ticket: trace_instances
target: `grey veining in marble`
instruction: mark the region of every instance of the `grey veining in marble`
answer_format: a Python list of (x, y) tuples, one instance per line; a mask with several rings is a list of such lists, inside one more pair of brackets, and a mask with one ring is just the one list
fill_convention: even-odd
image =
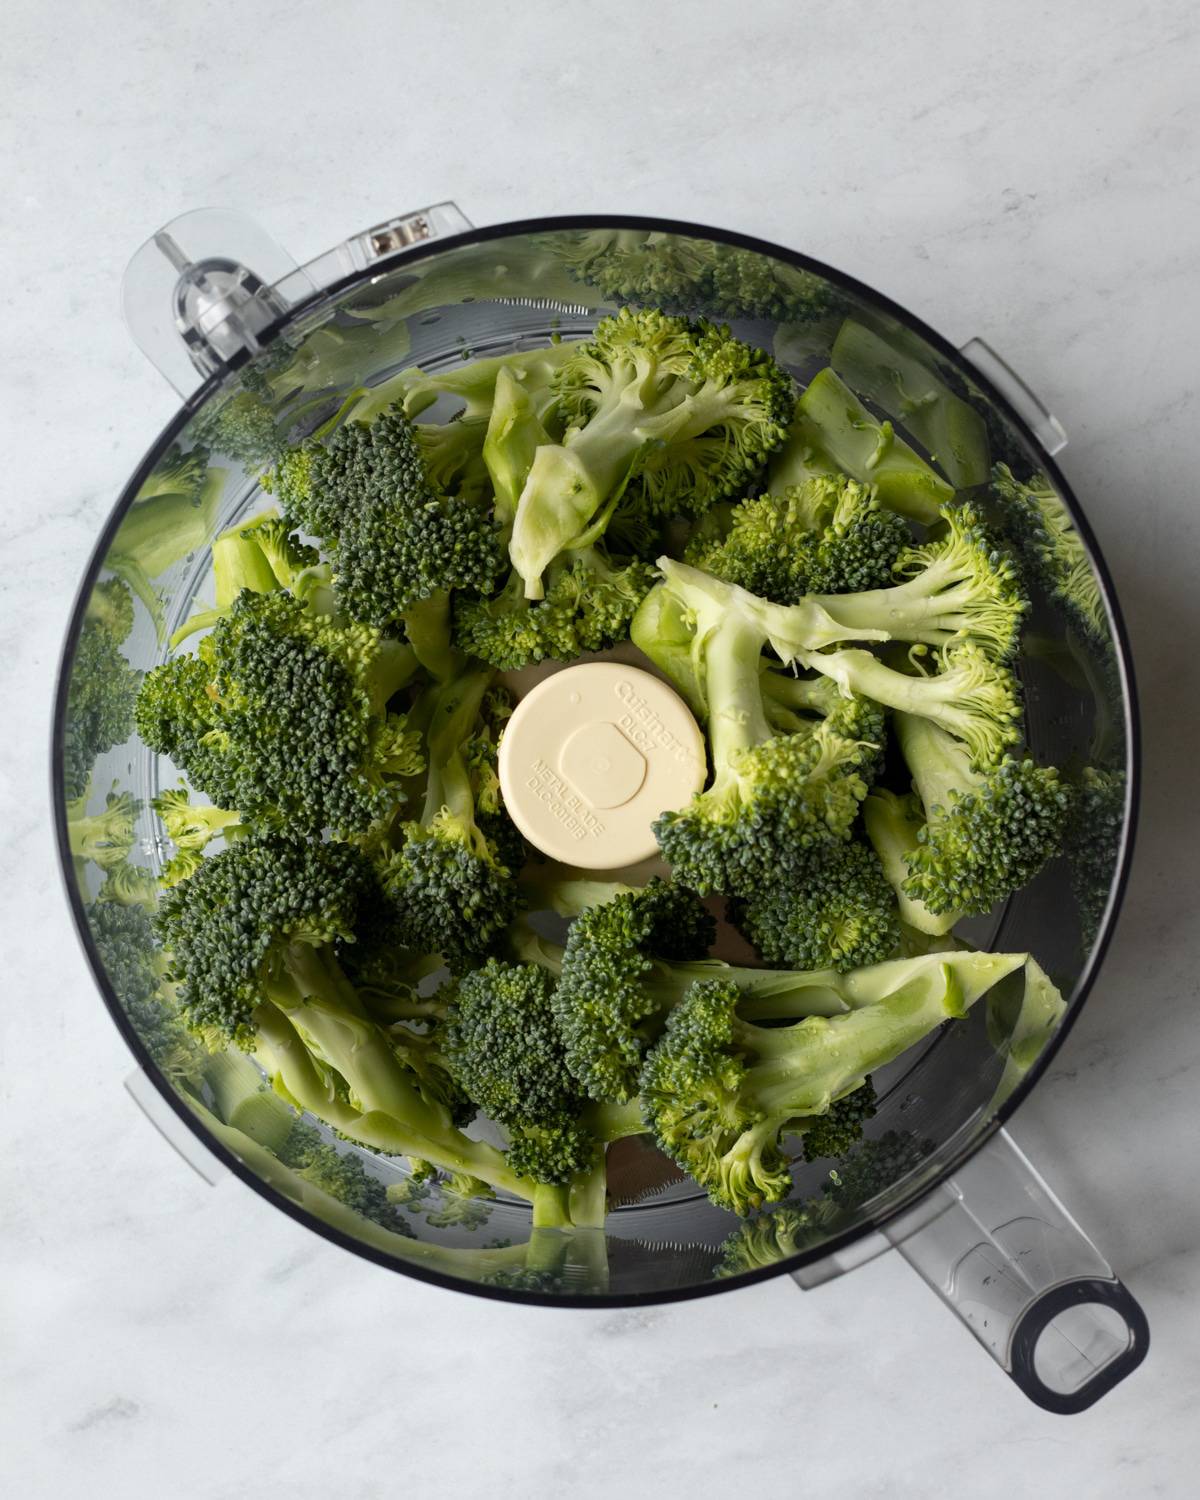
[[(450, 7), (379, 0), (249, 6), (214, 0), (67, 7), (8, 0), (0, 68), (0, 401), (4, 542), (0, 581), (0, 810), (5, 978), (0, 1016), (0, 1490), (21, 1500), (88, 1495), (234, 1500), (268, 1489), (301, 1500), (454, 1494), (715, 1497), (746, 1488), (910, 1500), (1072, 1492), (1098, 1499), (1196, 1494), (1200, 1368), (1200, 1156), (1196, 790), (1200, 639), (1197, 336), (1200, 320), (1200, 35), (1186, 0), (876, 5), (545, 0)], [(51, 678), (76, 577), (115, 493), (175, 403), (126, 337), (115, 308), (122, 265), (144, 236), (182, 209), (214, 203), (250, 210), (302, 260), (382, 217), (450, 196), (478, 223), (542, 213), (613, 209), (726, 224), (811, 251), (890, 293), (958, 342), (982, 334), (1051, 402), (1073, 439), (1063, 462), (1110, 558), (1136, 645), (1145, 718), (1147, 779), (1137, 871), (1104, 976), (1073, 1035), (1013, 1131), (1147, 1306), (1156, 1341), (1144, 1369), (1089, 1415), (1058, 1420), (1029, 1407), (894, 1256), (806, 1295), (784, 1280), (696, 1303), (631, 1312), (531, 1312), (437, 1291), (375, 1269), (306, 1234), (234, 1182), (209, 1190), (159, 1139), (120, 1089), (128, 1057), (90, 986), (60, 895), (46, 815), (46, 739)]]

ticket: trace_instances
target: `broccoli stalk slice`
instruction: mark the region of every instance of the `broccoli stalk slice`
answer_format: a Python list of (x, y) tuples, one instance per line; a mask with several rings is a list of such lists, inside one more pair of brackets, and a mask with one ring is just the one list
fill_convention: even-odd
[(526, 483), (539, 447), (549, 444), (552, 440), (543, 423), (532, 395), (507, 365), (498, 371), (495, 378), (493, 401), (482, 448), (483, 459), (494, 489), (494, 513), (506, 545), (510, 537), (519, 499)]
[(830, 357), (832, 367), (849, 386), (878, 405), (915, 435), (957, 488), (965, 488), (986, 483), (989, 471), (989, 453), (986, 425), (979, 413), (952, 391), (931, 371), (932, 353), (925, 359), (853, 319), (846, 319), (835, 338)]
[(954, 498), (954, 489), (896, 434), (890, 420), (880, 423), (830, 367), (816, 374), (798, 401), (787, 440), (771, 470), (770, 487), (773, 491), (784, 481), (795, 483), (800, 475), (808, 477), (814, 472), (843, 472), (858, 481), (874, 485), (881, 503), (920, 524), (931, 525), (938, 520), (939, 508)]

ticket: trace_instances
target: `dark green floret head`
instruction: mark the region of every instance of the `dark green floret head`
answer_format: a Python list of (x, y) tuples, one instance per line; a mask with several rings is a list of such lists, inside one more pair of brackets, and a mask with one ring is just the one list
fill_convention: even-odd
[(274, 968), (290, 945), (317, 947), (339, 940), (353, 941), (361, 902), (370, 894), (374, 878), (364, 856), (352, 845), (298, 840), (272, 835), (244, 837), (200, 864), (193, 875), (163, 893), (154, 922), (156, 932), (171, 954), (171, 976), (178, 981), (180, 1003), (192, 1024), (213, 1027), (235, 1041), (250, 1035), (253, 1010), (266, 998)]

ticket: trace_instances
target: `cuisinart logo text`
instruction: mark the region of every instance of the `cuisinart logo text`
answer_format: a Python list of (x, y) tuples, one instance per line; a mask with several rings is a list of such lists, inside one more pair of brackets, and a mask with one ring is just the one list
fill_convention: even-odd
[(637, 748), (645, 752), (664, 751), (679, 763), (693, 764), (697, 758), (694, 748), (682, 742), (667, 728), (653, 708), (628, 680), (623, 679), (615, 684), (614, 691), (626, 710), (616, 723)]
[(590, 837), (601, 837), (605, 831), (604, 825), (578, 794), (542, 759), (534, 760), (525, 785), (573, 839), (581, 841)]

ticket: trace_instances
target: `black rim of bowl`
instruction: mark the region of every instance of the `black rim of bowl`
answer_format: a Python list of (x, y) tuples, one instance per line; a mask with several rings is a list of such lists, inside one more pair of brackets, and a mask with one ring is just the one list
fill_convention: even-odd
[(989, 1141), (1029, 1096), (1072, 1028), (1094, 984), (1114, 931), (1128, 882), (1136, 831), (1141, 769), (1140, 727), (1131, 648), (1109, 570), (1081, 507), (1065, 477), (1021, 415), (983, 372), (970, 365), (953, 344), (900, 304), (853, 277), (802, 253), (741, 233), (683, 221), (622, 215), (591, 214), (512, 221), (450, 236), (394, 265), (348, 275), (295, 306), (263, 335), (264, 343), (349, 289), (407, 265), (420, 266), (449, 249), (527, 234), (577, 230), (628, 229), (705, 239), (760, 253), (820, 277), (902, 321), (958, 369), (966, 365), (972, 381), (1018, 431), (1066, 504), (1096, 573), (1112, 628), (1122, 683), (1127, 749), (1126, 818), (1107, 910), (1064, 1018), (1025, 1077), (992, 1118), (911, 1195), (816, 1247), (754, 1270), (677, 1288), (647, 1292), (557, 1295), (483, 1285), (452, 1277), (379, 1250), (333, 1227), (269, 1185), (206, 1131), (157, 1069), (121, 1007), (98, 956), (77, 884), (71, 877), (64, 785), (61, 770), (69, 671), (87, 603), (117, 529), (141, 487), (167, 447), (226, 377), (251, 361), (244, 354), (197, 388), (165, 427), (126, 483), (96, 542), (75, 597), (58, 666), (51, 736), (51, 795), (60, 869), (76, 930), (105, 1005), (139, 1066), (176, 1117), (231, 1173), (288, 1216), (339, 1247), (386, 1268), (445, 1289), (512, 1303), (567, 1308), (613, 1308), (681, 1301), (728, 1291), (816, 1264), (876, 1232), (946, 1180)]

